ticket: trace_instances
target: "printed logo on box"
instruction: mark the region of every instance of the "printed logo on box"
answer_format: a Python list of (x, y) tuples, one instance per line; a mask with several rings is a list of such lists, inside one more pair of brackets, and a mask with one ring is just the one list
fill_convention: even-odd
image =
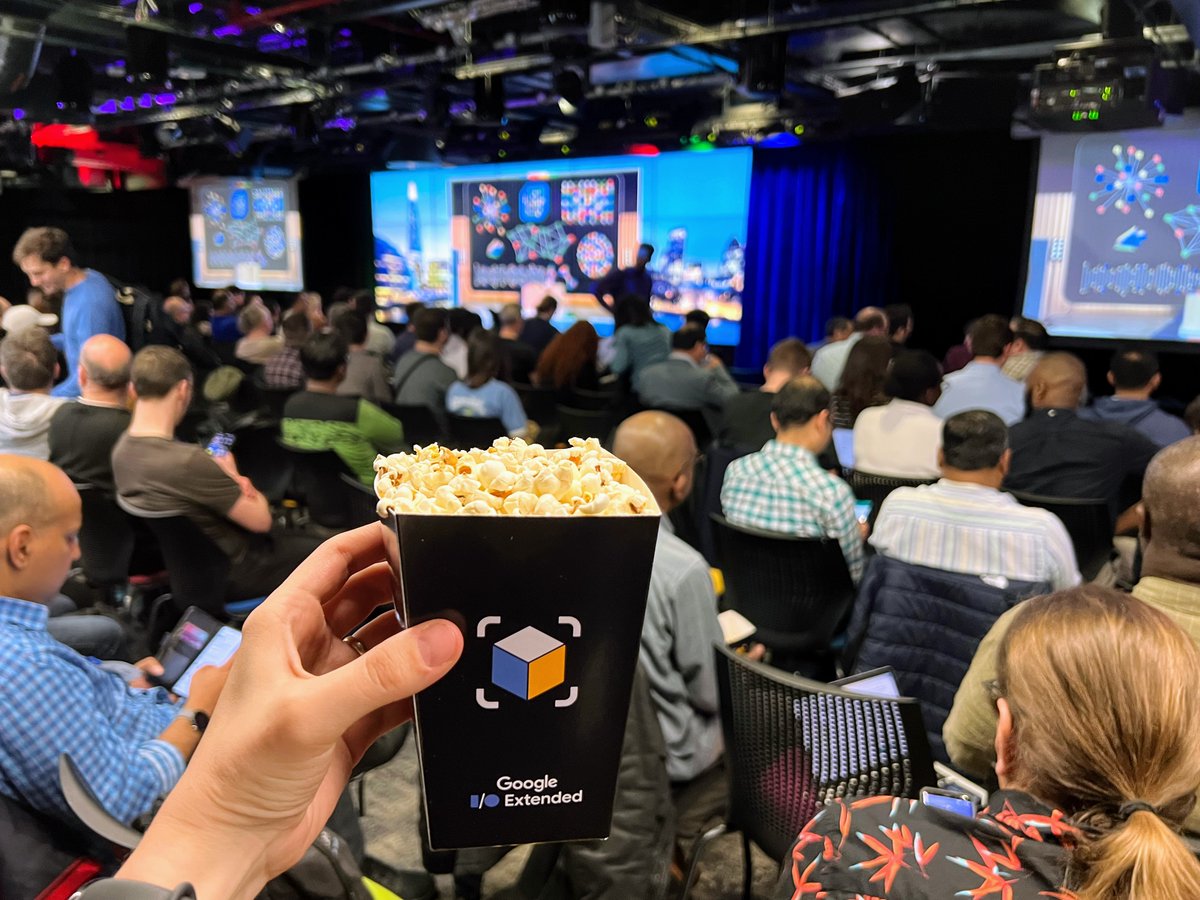
[(492, 809), (502, 805), (507, 808), (552, 805), (571, 805), (583, 803), (584, 789), (572, 792), (560, 788), (558, 778), (547, 774), (534, 778), (516, 778), (506, 775), (500, 776), (496, 782), (495, 789), (498, 793), (471, 794), (469, 798), (469, 808), (479, 810)]
[[(564, 685), (566, 666), (566, 645), (564, 641), (532, 626), (527, 626), (494, 643), (491, 649), (491, 684), (523, 700), (529, 701)], [(488, 688), (476, 688), (476, 700), (479, 706), (486, 709), (498, 709), (501, 701), (488, 698)], [(489, 627), (502, 624), (501, 617), (491, 616), (480, 619), (476, 631), (477, 637), (484, 638)], [(582, 629), (578, 619), (564, 616), (558, 618), (558, 624), (571, 627), (571, 638), (581, 637)], [(574, 704), (578, 696), (578, 687), (571, 685), (567, 695), (554, 701), (556, 707), (566, 707)]]

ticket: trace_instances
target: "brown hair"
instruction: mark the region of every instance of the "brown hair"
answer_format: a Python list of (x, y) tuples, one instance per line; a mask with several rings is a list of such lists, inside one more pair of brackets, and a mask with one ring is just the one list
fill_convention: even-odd
[(1200, 648), (1165, 615), (1128, 594), (1089, 585), (1027, 601), (1002, 642), (998, 657), (999, 686), (1013, 714), (1012, 778), (1033, 795), (1067, 814), (1082, 831), (1068, 861), (1065, 884), (1081, 900), (1192, 900), (1200, 896), (1200, 863), (1176, 833), (1195, 804), (1200, 777)]
[(465, 383), (471, 388), (479, 388), (497, 376), (501, 361), (498, 336), (490, 332), (480, 330), (473, 333), (468, 340), (468, 376)]
[(555, 337), (543, 352), (539, 360), (534, 379), (539, 385), (563, 388), (571, 385), (588, 366), (595, 368), (599, 343), (599, 338), (593, 326), (588, 321), (578, 321), (565, 332)]
[(176, 349), (158, 345), (153, 345), (141, 349), (133, 358), (131, 369), (131, 380), (135, 391), (139, 399), (160, 399), (166, 397), (179, 382), (193, 380), (193, 372), (185, 356)]
[(892, 342), (882, 335), (867, 335), (859, 340), (850, 350), (842, 377), (834, 396), (847, 404), (850, 417), (854, 420), (864, 408), (888, 402), (884, 390), (892, 355)]
[(780, 341), (772, 347), (766, 362), (766, 367), (774, 371), (786, 372), (792, 377), (798, 376), (811, 367), (812, 361), (812, 355), (805, 344), (797, 338), (791, 337)]
[(26, 258), (33, 256), (51, 264), (55, 264), (65, 257), (74, 262), (75, 252), (67, 233), (61, 229), (50, 227), (35, 227), (28, 229), (21, 234), (13, 250), (13, 261), (19, 266)]
[(0, 344), (0, 363), (11, 388), (20, 391), (37, 391), (49, 388), (53, 384), (57, 362), (57, 356), (46, 330), (35, 326), (7, 335)]

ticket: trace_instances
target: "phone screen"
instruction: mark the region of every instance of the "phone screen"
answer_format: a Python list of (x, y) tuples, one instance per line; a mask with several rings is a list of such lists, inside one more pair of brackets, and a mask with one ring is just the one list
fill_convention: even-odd
[(159, 660), (163, 667), (163, 674), (158, 680), (168, 687), (178, 680), (203, 650), (212, 636), (221, 627), (213, 620), (212, 624), (188, 615), (168, 640)]
[(976, 814), (975, 802), (968, 797), (933, 791), (924, 788), (921, 792), (921, 800), (924, 805), (969, 818), (974, 818)]
[(873, 501), (869, 500), (860, 500), (855, 502), (855, 514), (858, 521), (863, 522), (868, 521), (873, 508)]
[(175, 682), (171, 689), (177, 696), (186, 698), (190, 693), (191, 680), (198, 671), (206, 666), (219, 666), (224, 664), (240, 646), (241, 632), (228, 626), (222, 626)]

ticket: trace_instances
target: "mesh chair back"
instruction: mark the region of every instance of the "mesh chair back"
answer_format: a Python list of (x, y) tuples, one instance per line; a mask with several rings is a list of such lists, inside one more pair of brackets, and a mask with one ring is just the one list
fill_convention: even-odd
[(607, 446), (612, 425), (612, 413), (607, 409), (592, 410), (569, 407), (559, 404), (556, 409), (559, 426), (559, 437), (563, 442), (572, 437), (590, 438), (594, 436)]
[(158, 541), (168, 574), (173, 606), (176, 616), (180, 615), (190, 606), (197, 606), (219, 619), (225, 619), (224, 605), (228, 589), (231, 565), (227, 556), (203, 531), (195, 522), (183, 515), (164, 517), (145, 517), (145, 522)]
[(274, 388), (257, 385), (258, 393), (264, 407), (270, 416), (276, 420), (283, 419), (283, 410), (287, 400), (295, 393), (297, 389), (289, 388)]
[(94, 485), (81, 483), (75, 485), (82, 502), (82, 525), (79, 535), (82, 571), (89, 583), (101, 587), (115, 587), (123, 585), (128, 581), (135, 544), (135, 534), (130, 516), (117, 503), (114, 497)]
[(590, 390), (576, 387), (572, 388), (570, 396), (571, 400), (570, 407), (575, 409), (596, 411), (613, 409), (619, 396), (619, 392), (615, 386), (606, 390)]
[(298, 449), (278, 441), (293, 465), (292, 489), (307, 509), (311, 521), (323, 527), (333, 529), (345, 529), (366, 523), (357, 521), (351, 512), (352, 498), (347, 487), (341, 480), (341, 474), (351, 474), (342, 459), (332, 450), (313, 451)]
[(683, 421), (693, 433), (697, 447), (704, 447), (708, 445), (712, 438), (711, 430), (703, 411), (698, 409), (675, 409), (663, 407), (656, 407), (662, 411), (675, 416)]
[(464, 416), (448, 413), (447, 418), (451, 436), (457, 448), (462, 449), (490, 447), (494, 440), (507, 434), (504, 424), (499, 418)]
[(381, 408), (402, 422), (405, 444), (423, 446), (434, 443), (441, 443), (445, 438), (440, 425), (429, 407), (421, 405), (401, 405), (384, 403)]
[(786, 673), (772, 667), (750, 661), (723, 646), (715, 647), (721, 715), (731, 784), (729, 824), (742, 830), (773, 859), (782, 860), (796, 835), (821, 807), (835, 798), (887, 795), (915, 798), (923, 787), (937, 784), (925, 740), (919, 706), (915, 700), (867, 697)]
[(1101, 498), (1080, 499), (1053, 497), (1014, 491), (1009, 491), (1022, 505), (1044, 509), (1056, 515), (1062, 522), (1072, 540), (1079, 569), (1085, 581), (1093, 580), (1101, 569), (1110, 559), (1113, 545), (1113, 520), (1107, 501)]
[(712, 514), (717, 557), (724, 575), (727, 604), (747, 617), (757, 628), (756, 639), (778, 653), (793, 656), (826, 651), (838, 626), (853, 603), (854, 589), (839, 543), (829, 539), (803, 538), (759, 531), (730, 524), (722, 515)]
[(528, 418), (542, 426), (546, 426), (557, 421), (556, 404), (557, 391), (551, 387), (540, 387), (527, 384), (514, 383), (513, 387), (517, 391)]
[(373, 488), (369, 487), (353, 476), (346, 473), (340, 473), (339, 479), (344, 487), (348, 506), (348, 513), (355, 524), (359, 525), (369, 523), (379, 518), (377, 511), (377, 497)]
[(937, 479), (907, 479), (867, 473), (854, 470), (851, 474), (849, 483), (857, 499), (871, 501), (873, 505), (868, 524), (873, 526), (883, 501), (898, 487), (913, 487), (934, 483)]
[(252, 484), (273, 504), (281, 503), (292, 478), (292, 468), (290, 460), (280, 452), (278, 444), (279, 426), (275, 423), (249, 425), (233, 432), (235, 439), (233, 450), (240, 473), (249, 478)]
[(712, 517), (723, 513), (720, 496), (726, 470), (732, 461), (756, 451), (752, 448), (724, 446), (714, 442), (707, 448), (702, 464), (697, 467), (696, 479), (699, 489), (692, 492), (695, 500), (696, 524), (700, 550), (710, 565), (719, 567)]
[(51, 819), (6, 796), (0, 795), (0, 897), (66, 900), (85, 883), (98, 875), (116, 869), (116, 862), (110, 849), (79, 826)]

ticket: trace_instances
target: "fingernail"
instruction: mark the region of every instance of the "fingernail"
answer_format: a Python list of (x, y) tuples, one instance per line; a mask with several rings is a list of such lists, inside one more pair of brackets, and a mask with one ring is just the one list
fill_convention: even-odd
[(458, 629), (452, 623), (442, 620), (434, 620), (417, 626), (412, 629), (416, 637), (418, 650), (425, 664), (432, 668), (440, 667), (455, 659), (459, 652), (460, 641)]

